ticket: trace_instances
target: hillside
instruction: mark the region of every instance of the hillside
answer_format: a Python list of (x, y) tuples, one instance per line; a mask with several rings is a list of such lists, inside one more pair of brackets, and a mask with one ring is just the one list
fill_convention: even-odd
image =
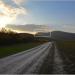
[(52, 39), (59, 40), (75, 40), (75, 33), (71, 33), (59, 31), (54, 31), (50, 33), (52, 34), (51, 35)]
[(52, 31), (50, 35), (50, 33), (51, 32), (39, 32), (35, 35), (37, 36), (41, 36), (39, 37), (44, 36), (50, 36), (48, 37), (52, 36), (50, 37), (54, 40), (75, 40), (75, 33), (71, 33), (60, 31)]
[(50, 38), (50, 32), (39, 32), (35, 35), (38, 36), (49, 36)]

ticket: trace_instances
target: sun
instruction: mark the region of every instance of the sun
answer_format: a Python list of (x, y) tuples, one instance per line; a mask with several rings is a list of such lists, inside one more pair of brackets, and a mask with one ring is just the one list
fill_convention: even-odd
[(7, 16), (4, 16), (0, 17), (0, 29), (4, 27), (12, 21), (13, 20), (9, 17)]

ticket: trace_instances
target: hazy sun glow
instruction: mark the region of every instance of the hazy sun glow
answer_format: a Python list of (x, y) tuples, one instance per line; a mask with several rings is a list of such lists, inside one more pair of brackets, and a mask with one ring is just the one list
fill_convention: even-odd
[(4, 16), (0, 17), (0, 28), (4, 27), (12, 21), (13, 20), (9, 17), (7, 16)]
[(25, 33), (36, 34), (36, 32), (32, 32), (26, 31), (15, 30), (11, 30), (18, 33)]
[(34, 32), (26, 31), (16, 30), (9, 28), (6, 27), (7, 30), (10, 30), (17, 33), (29, 33), (34, 35), (38, 32)]

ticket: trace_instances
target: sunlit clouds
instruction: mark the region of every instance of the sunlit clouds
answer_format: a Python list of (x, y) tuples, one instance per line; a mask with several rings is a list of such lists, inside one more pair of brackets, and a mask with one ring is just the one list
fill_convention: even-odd
[(20, 5), (27, 0), (11, 0), (18, 5)]
[[(17, 17), (21, 14), (22, 15), (26, 15), (27, 13), (26, 9), (21, 6), (17, 7), (12, 6), (5, 3), (4, 0), (0, 0), (0, 28), (6, 26), (4, 25), (11, 23), (14, 19), (15, 21)], [(23, 3), (19, 0), (14, 0), (13, 3), (14, 1), (17, 5), (16, 1), (20, 3), (18, 4)]]

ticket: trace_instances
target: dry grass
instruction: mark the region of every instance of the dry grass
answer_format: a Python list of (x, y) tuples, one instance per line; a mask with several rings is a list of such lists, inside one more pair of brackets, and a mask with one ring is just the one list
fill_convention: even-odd
[(57, 45), (60, 51), (61, 49), (67, 57), (74, 63), (75, 63), (75, 41), (60, 41), (56, 43), (58, 44)]

